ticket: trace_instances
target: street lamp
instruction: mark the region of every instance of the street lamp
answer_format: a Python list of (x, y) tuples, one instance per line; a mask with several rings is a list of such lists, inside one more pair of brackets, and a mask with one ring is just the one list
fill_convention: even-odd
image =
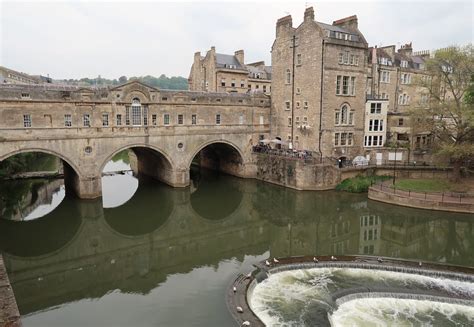
[(398, 145), (399, 144), (395, 143), (395, 151), (394, 162), (393, 175), (393, 179), (392, 184), (395, 185), (396, 173), (396, 167), (397, 155), (397, 151)]

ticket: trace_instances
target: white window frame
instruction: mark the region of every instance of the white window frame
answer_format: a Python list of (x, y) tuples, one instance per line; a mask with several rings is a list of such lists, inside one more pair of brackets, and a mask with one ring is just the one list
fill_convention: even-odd
[(32, 127), (32, 123), (31, 114), (24, 114), (23, 117), (23, 127), (26, 128), (30, 128)]
[(64, 126), (67, 127), (72, 127), (72, 114), (64, 114)]

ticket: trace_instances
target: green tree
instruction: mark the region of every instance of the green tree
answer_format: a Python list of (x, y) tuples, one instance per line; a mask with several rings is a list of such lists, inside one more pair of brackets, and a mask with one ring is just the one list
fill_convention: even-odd
[(418, 128), (431, 132), (434, 137), (434, 149), (436, 154), (449, 158), (453, 166), (454, 179), (458, 181), (463, 163), (470, 159), (474, 158), (474, 109), (472, 99), (472, 77), (474, 73), (474, 47), (470, 44), (463, 47), (452, 47), (436, 51), (433, 58), (428, 59), (426, 63), (426, 69), (431, 78), (422, 80), (418, 83), (428, 92), (430, 99), (428, 108), (415, 110), (411, 113), (413, 122)]

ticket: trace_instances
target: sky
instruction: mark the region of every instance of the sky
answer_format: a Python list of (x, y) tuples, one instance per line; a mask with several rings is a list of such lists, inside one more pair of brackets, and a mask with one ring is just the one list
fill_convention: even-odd
[(34, 75), (49, 75), (55, 79), (93, 77), (117, 78), (123, 75), (128, 76), (160, 75), (188, 77), (194, 54), (198, 50), (203, 54), (214, 45), (218, 53), (231, 53), (244, 48), (246, 62), (264, 61), (271, 64), (270, 50), (275, 36), (275, 25), (278, 18), (291, 14), (295, 28), (301, 23), (306, 6), (314, 6), (316, 21), (328, 23), (354, 14), (358, 16), (359, 28), (370, 45), (398, 45), (413, 42), (414, 51), (428, 50), (473, 42), (473, 5), (471, 1), (384, 1), (323, 1), (307, 2), (294, 1), (280, 2), (267, 0), (230, 2), (226, 1), (203, 2), (113, 1), (10, 1), (0, 0), (0, 65)]

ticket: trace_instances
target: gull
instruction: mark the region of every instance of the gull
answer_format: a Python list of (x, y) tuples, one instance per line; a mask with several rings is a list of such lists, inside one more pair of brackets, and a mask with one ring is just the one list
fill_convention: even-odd
[(420, 262), (417, 264), (421, 267), (422, 266), (422, 262)]
[(243, 308), (239, 306), (236, 307), (237, 312), (242, 313), (243, 313)]
[(250, 326), (250, 322), (248, 321), (244, 321), (241, 326)]
[(379, 257), (377, 260), (380, 264), (381, 263), (383, 262), (383, 259)]
[(315, 257), (313, 257), (313, 261), (316, 263), (318, 263), (319, 262), (317, 258)]
[(233, 287), (233, 291), (234, 293), (238, 290), (237, 289), (234, 285)]
[(246, 275), (244, 276), (248, 279), (252, 277), (252, 272), (250, 272)]
[(279, 260), (275, 258), (273, 258), (273, 262), (275, 263), (279, 263)]
[(337, 258), (333, 256), (331, 256), (331, 260), (333, 261), (337, 261)]
[(266, 266), (270, 266), (270, 263), (267, 259), (265, 262)]

